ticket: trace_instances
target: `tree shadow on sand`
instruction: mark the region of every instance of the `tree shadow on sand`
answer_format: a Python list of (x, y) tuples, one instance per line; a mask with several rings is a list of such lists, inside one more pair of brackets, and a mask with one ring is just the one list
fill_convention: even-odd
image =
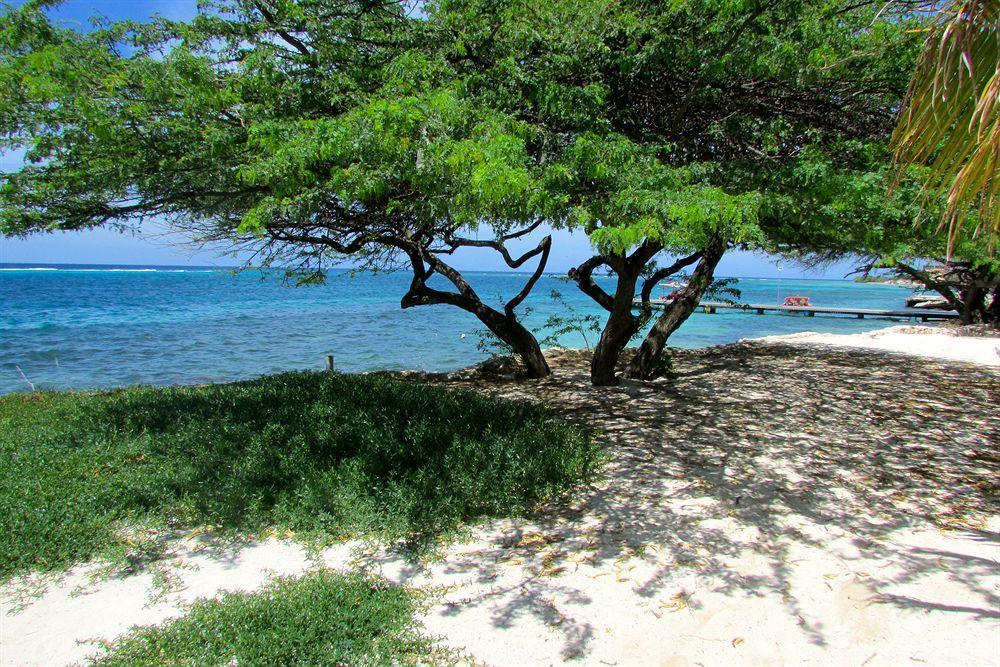
[[(615, 587), (600, 589), (610, 596), (623, 590), (655, 616), (682, 608), (697, 611), (704, 594), (777, 599), (811, 645), (827, 647), (832, 629), (813, 610), (816, 602), (801, 599), (796, 564), (808, 554), (830, 563), (830, 595), (857, 605), (888, 605), (913, 611), (932, 610), (981, 619), (998, 619), (1000, 597), (988, 581), (997, 574), (997, 563), (987, 558), (906, 542), (918, 530), (998, 543), (998, 534), (982, 529), (982, 518), (999, 510), (1000, 373), (988, 369), (880, 353), (753, 343), (675, 353), (675, 380), (597, 389), (588, 385), (586, 361), (579, 353), (554, 353), (555, 377), (537, 382), (471, 382), (480, 391), (544, 402), (568, 418), (606, 433), (612, 458), (603, 481), (587, 490), (580, 499), (525, 522), (501, 526), (485, 541), (446, 557), (440, 569), (470, 583), (463, 596), (446, 598), (443, 614), (457, 617), (470, 610), (488, 608), (494, 627), (507, 628), (520, 619), (533, 619), (557, 631), (563, 659), (589, 655), (603, 602), (575, 576), (614, 578)], [(963, 595), (937, 599), (920, 588), (927, 577), (944, 578)], [(419, 575), (414, 565), (402, 578)]]

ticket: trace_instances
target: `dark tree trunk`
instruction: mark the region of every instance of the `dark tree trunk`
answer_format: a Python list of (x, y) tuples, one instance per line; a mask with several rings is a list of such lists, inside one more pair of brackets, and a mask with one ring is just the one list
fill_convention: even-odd
[(528, 337), (524, 344), (518, 344), (515, 348), (520, 356), (526, 368), (526, 377), (533, 379), (541, 379), (551, 375), (551, 370), (535, 337), (523, 327), (518, 325), (521, 330), (528, 333)]
[[(374, 236), (365, 231), (349, 231), (347, 240), (328, 233), (290, 233), (280, 229), (267, 229), (270, 239), (276, 243), (306, 246), (323, 246), (343, 255), (353, 255), (368, 247), (402, 253), (408, 258), (412, 274), (410, 288), (402, 298), (401, 305), (403, 309), (422, 305), (445, 304), (458, 307), (474, 315), (495, 335), (512, 348), (524, 363), (527, 378), (546, 378), (551, 372), (535, 336), (518, 321), (515, 310), (528, 296), (544, 272), (551, 249), (551, 236), (545, 236), (535, 246), (518, 257), (512, 256), (505, 244), (509, 241), (524, 237), (540, 227), (543, 221), (539, 220), (491, 240), (462, 238), (456, 234), (460, 226), (445, 226), (437, 230), (415, 232), (407, 228), (394, 228)], [(443, 259), (461, 247), (488, 248), (500, 253), (508, 267), (517, 269), (533, 258), (539, 258), (536, 267), (518, 294), (509, 300), (501, 311), (486, 305), (463, 275)], [(436, 274), (448, 280), (454, 287), (454, 292), (429, 287), (427, 281)]]
[(960, 320), (963, 325), (969, 325), (979, 323), (985, 321), (986, 310), (985, 305), (985, 300), (986, 292), (979, 284), (973, 284), (961, 292), (959, 298), (963, 307), (960, 312)]
[(641, 322), (632, 312), (636, 284), (639, 277), (639, 271), (630, 271), (625, 266), (623, 272), (619, 274), (610, 314), (596, 346), (591, 364), (591, 381), (594, 386), (609, 386), (618, 384), (616, 373), (616, 367), (623, 351), (631, 339), (637, 332)]
[(551, 371), (535, 336), (519, 322), (506, 314), (495, 310), (484, 305), (480, 312), (472, 311), (491, 331), (512, 348), (516, 355), (520, 357), (525, 366), (525, 376), (534, 379), (541, 379), (549, 376)]
[[(514, 309), (528, 294), (541, 275), (551, 242), (550, 237), (545, 237), (533, 254), (542, 254), (542, 259), (532, 276), (519, 294), (505, 305), (504, 311), (500, 311), (485, 304), (462, 274), (425, 248), (414, 243), (399, 242), (399, 246), (409, 257), (413, 275), (410, 288), (401, 301), (402, 308), (434, 304), (447, 304), (456, 306), (474, 315), (494, 334), (510, 347), (521, 359), (525, 366), (525, 376), (534, 379), (546, 378), (551, 372), (535, 336), (518, 321)], [(456, 292), (444, 291), (429, 287), (427, 281), (435, 272), (447, 278), (456, 288)], [(514, 261), (511, 265), (519, 265), (533, 253), (529, 253), (520, 260)]]
[(495, 309), (482, 303), (478, 298), (442, 292), (421, 285), (410, 289), (400, 304), (405, 309), (413, 306), (445, 303), (454, 305), (474, 315), (497, 337), (512, 348), (513, 352), (520, 357), (526, 367), (525, 376), (534, 379), (548, 377), (551, 372), (535, 336), (513, 316)]
[(1000, 278), (987, 267), (959, 263), (949, 264), (947, 270), (933, 273), (913, 267), (902, 262), (897, 262), (896, 267), (903, 273), (944, 297), (953, 310), (958, 313), (960, 323), (964, 325), (984, 323), (1000, 326), (1000, 305), (997, 298), (997, 293), (1000, 288)]
[(899, 261), (896, 264), (896, 268), (903, 274), (921, 284), (926, 288), (934, 291), (941, 295), (956, 312), (961, 313), (962, 309), (962, 305), (958, 297), (952, 287), (940, 281), (934, 279), (929, 273)]
[[(647, 240), (630, 255), (604, 256), (595, 256), (569, 272), (569, 277), (576, 282), (579, 288), (609, 313), (591, 363), (591, 381), (594, 386), (609, 386), (618, 384), (619, 380), (615, 372), (624, 349), (651, 315), (651, 292), (659, 281), (694, 263), (701, 255), (701, 251), (678, 259), (672, 265), (660, 269), (645, 277), (642, 285), (640, 311), (638, 315), (634, 312), (636, 287), (646, 268), (655, 256), (663, 249), (661, 244)], [(593, 279), (592, 272), (601, 266), (607, 266), (618, 276), (614, 295), (606, 293)]]
[[(646, 317), (636, 315), (633, 311), (637, 283), (647, 265), (663, 249), (659, 243), (646, 241), (630, 255), (595, 256), (569, 272), (569, 277), (576, 282), (579, 288), (608, 312), (608, 318), (595, 349), (591, 364), (591, 381), (594, 386), (610, 386), (619, 383), (615, 371), (622, 352), (642, 325)], [(609, 294), (594, 281), (592, 272), (601, 266), (607, 266), (616, 274), (617, 280), (614, 295)], [(694, 258), (685, 258), (675, 263), (672, 267), (659, 271), (656, 275), (668, 275), (693, 262)], [(644, 303), (648, 301), (650, 288), (644, 284), (643, 297)]]
[(712, 283), (715, 269), (725, 252), (726, 244), (724, 240), (715, 236), (703, 251), (687, 286), (679, 290), (652, 327), (637, 352), (626, 368), (624, 374), (627, 378), (640, 379), (649, 379), (653, 377), (668, 339), (693, 312), (698, 305), (704, 293)]

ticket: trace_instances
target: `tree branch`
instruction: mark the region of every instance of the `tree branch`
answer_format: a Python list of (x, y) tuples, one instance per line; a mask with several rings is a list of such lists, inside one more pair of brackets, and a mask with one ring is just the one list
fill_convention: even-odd
[(536, 270), (525, 284), (520, 292), (511, 300), (505, 304), (505, 314), (511, 318), (515, 318), (514, 309), (521, 304), (531, 291), (541, 276), (547, 263), (551, 247), (551, 236), (546, 236), (539, 244), (533, 252), (533, 254), (541, 254)]
[(516, 239), (528, 234), (536, 229), (543, 223), (539, 220), (525, 228), (515, 232), (501, 236), (493, 240), (483, 240), (471, 239), (449, 235), (444, 241), (450, 250), (440, 251), (446, 254), (450, 254), (459, 247), (473, 247), (490, 248), (500, 253), (510, 268), (519, 268), (527, 260), (539, 253), (539, 247), (514, 260), (504, 244), (508, 240)]
[(669, 266), (656, 271), (643, 282), (641, 293), (642, 306), (644, 310), (648, 307), (652, 291), (659, 281), (675, 273), (681, 269), (692, 264), (702, 256), (702, 251), (699, 250), (689, 256), (679, 259)]
[(895, 265), (901, 272), (922, 283), (926, 286), (934, 290), (943, 296), (955, 311), (961, 313), (963, 309), (962, 303), (955, 294), (951, 286), (932, 277), (930, 273), (916, 268), (900, 261), (896, 261)]
[(254, 5), (268, 24), (274, 29), (276, 34), (284, 41), (301, 54), (307, 57), (311, 57), (312, 53), (302, 41), (280, 27), (276, 18), (261, 2), (255, 0)]
[(604, 309), (611, 312), (614, 304), (614, 298), (594, 281), (592, 275), (594, 270), (603, 265), (610, 266), (609, 257), (598, 255), (590, 258), (577, 267), (571, 268), (567, 274), (570, 279), (575, 281), (581, 290), (599, 304)]

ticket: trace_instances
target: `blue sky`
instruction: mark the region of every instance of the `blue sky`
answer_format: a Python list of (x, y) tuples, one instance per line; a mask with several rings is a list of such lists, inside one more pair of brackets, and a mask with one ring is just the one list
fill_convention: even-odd
[[(166, 237), (154, 230), (147, 230), (141, 235), (119, 233), (108, 230), (95, 230), (86, 232), (46, 234), (25, 239), (0, 238), (0, 263), (152, 264), (157, 265), (234, 265), (238, 260), (210, 252), (196, 252), (182, 243), (183, 239)], [(154, 14), (176, 19), (183, 19), (194, 15), (196, 0), (68, 0), (52, 11), (59, 20), (85, 27), (90, 16), (101, 16), (113, 19), (144, 19)], [(832, 265), (817, 273), (793, 263), (758, 254), (734, 251), (727, 254), (718, 268), (719, 275), (755, 277), (816, 277), (843, 278), (851, 269), (849, 262)], [(553, 251), (547, 269), (563, 272), (591, 255), (589, 243), (583, 234), (553, 231)], [(487, 251), (471, 251), (455, 257), (455, 265), (462, 270), (502, 270), (506, 267), (497, 254)], [(19, 158), (14, 155), (0, 155), (0, 170), (7, 171), (18, 168)], [(19, 5), (24, 0), (15, 0), (12, 4)]]

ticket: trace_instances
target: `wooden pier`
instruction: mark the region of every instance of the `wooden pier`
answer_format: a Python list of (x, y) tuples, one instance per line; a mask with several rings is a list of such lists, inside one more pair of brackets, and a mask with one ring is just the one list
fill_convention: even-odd
[[(935, 320), (945, 320), (958, 318), (958, 313), (954, 311), (915, 309), (883, 310), (877, 309), (774, 305), (758, 304), (740, 304), (736, 305), (720, 302), (708, 302), (702, 301), (699, 306), (703, 313), (714, 314), (719, 310), (725, 309), (748, 312), (754, 312), (759, 315), (769, 312), (788, 313), (801, 313), (808, 317), (812, 317), (816, 314), (850, 316), (860, 319), (867, 317), (898, 319), (918, 319), (924, 322)], [(654, 307), (662, 307), (669, 300), (659, 299), (653, 299), (650, 304)], [(637, 306), (642, 302), (636, 301)]]

